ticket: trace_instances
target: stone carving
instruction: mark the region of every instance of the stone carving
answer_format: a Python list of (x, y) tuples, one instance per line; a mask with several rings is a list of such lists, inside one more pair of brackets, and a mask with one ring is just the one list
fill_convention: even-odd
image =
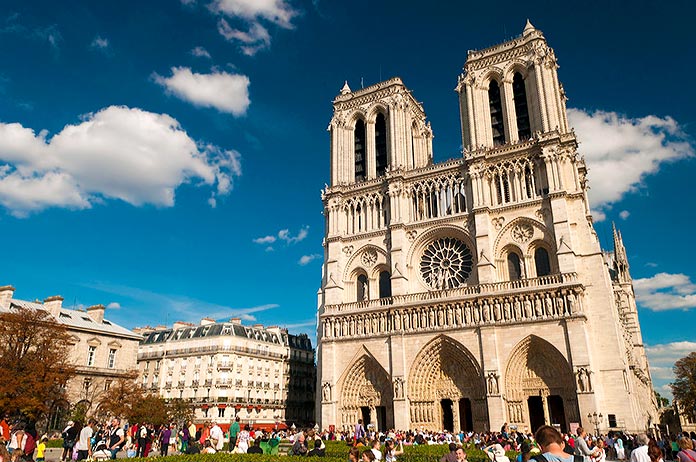
[(535, 212), (535, 214), (538, 220), (543, 221), (549, 214), (550, 213), (548, 208), (544, 207), (543, 207)]
[(404, 397), (404, 381), (402, 377), (396, 377), (394, 380), (394, 398), (396, 399), (400, 399)]
[(473, 258), (470, 249), (461, 241), (455, 238), (440, 238), (431, 243), (425, 250), (421, 258), (420, 267), (422, 278), (431, 288), (440, 290), (457, 288), (464, 285), (471, 272), (473, 264)]
[(499, 391), (498, 380), (499, 376), (494, 372), (489, 372), (487, 376), (487, 384), (488, 394), (492, 396), (495, 395), (499, 395)]
[(332, 392), (331, 385), (329, 382), (324, 382), (322, 385), (322, 401), (325, 402), (330, 402), (332, 398), (331, 396)]
[(502, 229), (503, 225), (504, 225), (505, 219), (504, 217), (498, 217), (500, 218), (496, 218), (492, 219), (492, 222), (495, 229), (498, 230)]
[(377, 260), (377, 253), (375, 249), (369, 248), (371, 249), (366, 249), (363, 253), (361, 257), (361, 261), (363, 265), (367, 268), (371, 268), (375, 264)]
[(416, 230), (411, 230), (406, 233), (407, 239), (411, 242), (413, 242), (415, 239), (418, 233)]
[(342, 247), (342, 251), (346, 256), (350, 256), (352, 254), (354, 247), (351, 245), (347, 246)]
[(590, 378), (590, 372), (586, 367), (582, 367), (578, 369), (577, 374), (577, 386), (578, 392), (583, 393), (587, 393), (592, 392), (592, 388)]
[(532, 226), (527, 223), (521, 223), (514, 226), (511, 233), (514, 240), (518, 242), (523, 243), (529, 241), (534, 234), (534, 230)]

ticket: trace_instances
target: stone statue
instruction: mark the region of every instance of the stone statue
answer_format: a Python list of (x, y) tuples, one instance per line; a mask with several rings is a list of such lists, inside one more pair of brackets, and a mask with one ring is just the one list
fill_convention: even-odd
[(497, 395), (499, 390), (498, 391), (498, 387), (497, 376), (493, 373), (489, 373), (488, 378), (488, 387), (489, 395)]
[(322, 390), (322, 398), (324, 402), (328, 402), (331, 401), (331, 385), (327, 382), (326, 381), (323, 385)]

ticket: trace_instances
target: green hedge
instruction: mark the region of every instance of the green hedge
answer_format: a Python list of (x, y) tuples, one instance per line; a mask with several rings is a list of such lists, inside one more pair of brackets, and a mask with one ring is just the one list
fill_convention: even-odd
[(63, 441), (62, 437), (57, 439), (51, 439), (47, 441), (46, 446), (48, 448), (62, 448), (63, 446)]

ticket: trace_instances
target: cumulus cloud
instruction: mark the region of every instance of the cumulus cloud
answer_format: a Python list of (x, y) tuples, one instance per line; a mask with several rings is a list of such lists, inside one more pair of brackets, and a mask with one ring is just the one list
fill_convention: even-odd
[[(303, 226), (296, 235), (292, 234), (289, 229), (280, 229), (276, 235), (268, 235), (255, 238), (251, 241), (258, 244), (272, 244), (278, 241), (284, 242), (289, 245), (291, 244), (295, 244), (304, 240), (308, 236), (309, 226)], [(265, 249), (269, 251), (273, 250), (272, 246)]]
[(17, 123), (0, 123), (0, 204), (19, 217), (51, 207), (85, 209), (105, 199), (119, 199), (136, 206), (147, 204), (165, 207), (174, 206), (176, 188), (185, 183), (204, 184), (214, 188), (216, 196), (225, 195), (231, 190), (233, 178), (241, 174), (240, 154), (235, 151), (222, 149), (210, 144), (198, 143), (189, 137), (176, 120), (169, 116), (121, 106), (111, 106), (84, 116), (79, 124), (66, 126), (50, 139), (45, 130), (38, 133)]
[(105, 307), (108, 309), (112, 310), (116, 310), (121, 308), (121, 305), (117, 302), (111, 302)]
[(192, 103), (197, 106), (215, 108), (221, 112), (230, 113), (236, 116), (240, 116), (245, 114), (250, 103), (248, 87), (250, 83), (249, 77), (243, 75), (217, 71), (210, 74), (201, 74), (192, 72), (190, 68), (182, 67), (173, 67), (171, 77), (165, 77), (155, 74), (154, 78), (156, 82), (164, 87), (171, 93), (181, 99)]
[(649, 361), (651, 374), (655, 387), (660, 390), (662, 394), (671, 398), (671, 389), (668, 384), (674, 381), (673, 367), (675, 362), (696, 350), (696, 342), (686, 341), (680, 341), (671, 343), (651, 345), (646, 346), (645, 350)]
[(94, 49), (103, 50), (108, 49), (110, 44), (108, 39), (104, 38), (100, 36), (96, 36), (92, 42), (90, 46), (90, 47)]
[(659, 273), (651, 277), (634, 280), (634, 288), (637, 301), (644, 307), (656, 311), (663, 311), (673, 309), (687, 309), (696, 307), (696, 284), (692, 283), (688, 275), (682, 274)]
[(629, 118), (613, 112), (599, 111), (591, 112), (570, 108), (568, 112), (569, 121), (577, 133), (580, 143), (580, 152), (584, 155), (590, 170), (590, 201), (594, 208), (593, 213), (596, 221), (604, 220), (606, 212), (627, 193), (639, 189), (646, 176), (657, 172), (663, 163), (677, 161), (694, 155), (694, 148), (691, 141), (678, 123), (672, 117), (660, 117), (652, 115), (640, 118)]
[(302, 266), (304, 266), (317, 259), (321, 258), (321, 255), (317, 254), (313, 254), (309, 255), (304, 255), (298, 260), (298, 264)]
[(193, 56), (198, 57), (206, 58), (210, 59), (211, 57), (210, 53), (203, 47), (202, 46), (198, 46), (194, 48), (190, 52)]
[(237, 43), (244, 54), (252, 56), (261, 50), (268, 48), (271, 42), (270, 34), (266, 25), (270, 25), (286, 29), (292, 29), (292, 19), (299, 14), (286, 0), (215, 0), (210, 7), (213, 12), (226, 17), (240, 24), (240, 27), (233, 27), (224, 17), (218, 20), (218, 32), (230, 42)]

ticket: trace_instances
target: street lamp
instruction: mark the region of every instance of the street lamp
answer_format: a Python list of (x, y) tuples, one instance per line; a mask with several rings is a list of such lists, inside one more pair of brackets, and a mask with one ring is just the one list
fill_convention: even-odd
[(598, 415), (596, 411), (588, 415), (588, 418), (590, 422), (594, 425), (595, 429), (595, 433), (598, 437), (599, 435), (599, 424), (603, 421), (603, 417), (601, 413), (599, 414)]

